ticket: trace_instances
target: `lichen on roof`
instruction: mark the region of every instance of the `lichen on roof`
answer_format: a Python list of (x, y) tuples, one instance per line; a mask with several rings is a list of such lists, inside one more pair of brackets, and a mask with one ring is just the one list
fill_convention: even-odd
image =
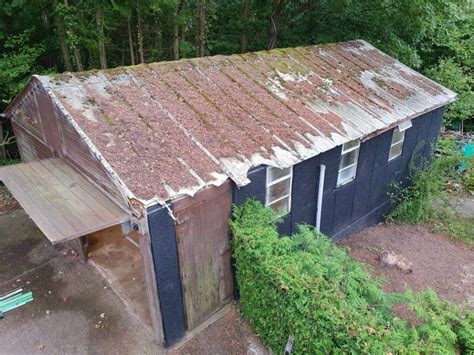
[(38, 77), (43, 86), (47, 86), (88, 136), (104, 157), (138, 199), (161, 202), (187, 194), (191, 195), (204, 187), (221, 184), (230, 177), (239, 187), (248, 183), (247, 173), (250, 168), (263, 164), (280, 167), (290, 166), (351, 140), (371, 135), (453, 101), (455, 94), (396, 61), (364, 41), (352, 41), (342, 43), (282, 49), (227, 56), (216, 56), (83, 72)]

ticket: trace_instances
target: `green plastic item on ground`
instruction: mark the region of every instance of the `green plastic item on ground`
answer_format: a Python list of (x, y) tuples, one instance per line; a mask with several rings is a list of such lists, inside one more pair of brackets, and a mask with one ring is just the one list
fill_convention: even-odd
[[(464, 149), (463, 156), (467, 157), (471, 157), (474, 156), (474, 143), (467, 143), (466, 145), (465, 143)], [(466, 167), (466, 163), (464, 162), (459, 166), (463, 169), (467, 168)]]
[(464, 156), (469, 157), (474, 156), (474, 143), (469, 143), (464, 146)]
[(12, 310), (28, 303), (33, 300), (32, 292), (22, 293), (17, 293), (21, 291), (15, 291), (10, 293), (5, 296), (1, 297), (0, 304), (0, 314), (2, 315), (8, 311)]

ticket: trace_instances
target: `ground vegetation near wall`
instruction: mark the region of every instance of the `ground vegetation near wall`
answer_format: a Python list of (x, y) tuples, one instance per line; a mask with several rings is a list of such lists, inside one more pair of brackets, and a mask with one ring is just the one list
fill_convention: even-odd
[[(276, 352), (282, 351), (289, 337), (294, 339), (294, 353), (326, 353), (330, 352), (375, 353), (452, 353), (474, 351), (474, 315), (470, 313), (462, 315), (455, 304), (440, 299), (434, 291), (395, 293), (385, 293), (380, 286), (380, 280), (373, 279), (362, 264), (349, 257), (346, 252), (309, 226), (301, 226), (299, 232), (287, 238), (278, 235), (274, 213), (255, 200), (247, 200), (242, 206), (234, 208), (234, 218), (231, 225), (242, 316), (249, 320), (257, 334)], [(395, 315), (393, 309), (395, 305), (407, 307), (417, 320), (409, 322)]]
[(392, 184), (390, 195), (397, 208), (387, 217), (389, 221), (399, 224), (409, 223), (414, 224), (431, 223), (434, 231), (444, 233), (455, 239), (459, 239), (474, 245), (474, 211), (469, 212), (469, 207), (461, 205), (457, 207), (453, 205), (459, 198), (468, 201), (474, 199), (474, 157), (463, 156), (464, 144), (471, 139), (445, 132), (443, 136), (438, 140), (433, 159), (431, 163), (425, 162), (416, 167), (413, 163), (417, 158), (415, 150), (410, 167), (409, 182), (408, 186), (400, 184)]

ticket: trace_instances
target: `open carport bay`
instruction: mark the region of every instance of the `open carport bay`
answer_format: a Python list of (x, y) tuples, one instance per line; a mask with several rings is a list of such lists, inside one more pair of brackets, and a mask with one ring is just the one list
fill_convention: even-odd
[(107, 282), (92, 265), (80, 262), (66, 245), (51, 245), (23, 210), (18, 210), (0, 216), (0, 294), (19, 286), (24, 286), (26, 291), (32, 291), (34, 300), (27, 304), (5, 314), (5, 319), (0, 321), (0, 331), (2, 342), (0, 353), (13, 354), (29, 354), (33, 353), (52, 354), (62, 354), (67, 353), (84, 354), (97, 353), (156, 354), (158, 350), (146, 328), (127, 312), (123, 303), (109, 287)]

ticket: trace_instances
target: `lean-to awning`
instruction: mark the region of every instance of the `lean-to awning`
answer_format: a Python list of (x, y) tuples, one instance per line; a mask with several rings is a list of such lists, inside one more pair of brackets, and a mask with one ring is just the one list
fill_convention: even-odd
[(109, 199), (98, 189), (63, 161), (59, 159), (47, 159), (38, 161), (8, 166), (0, 168), (0, 179), (6, 186), (43, 233), (54, 244), (72, 239), (115, 225), (125, 222), (129, 219), (129, 215)]

